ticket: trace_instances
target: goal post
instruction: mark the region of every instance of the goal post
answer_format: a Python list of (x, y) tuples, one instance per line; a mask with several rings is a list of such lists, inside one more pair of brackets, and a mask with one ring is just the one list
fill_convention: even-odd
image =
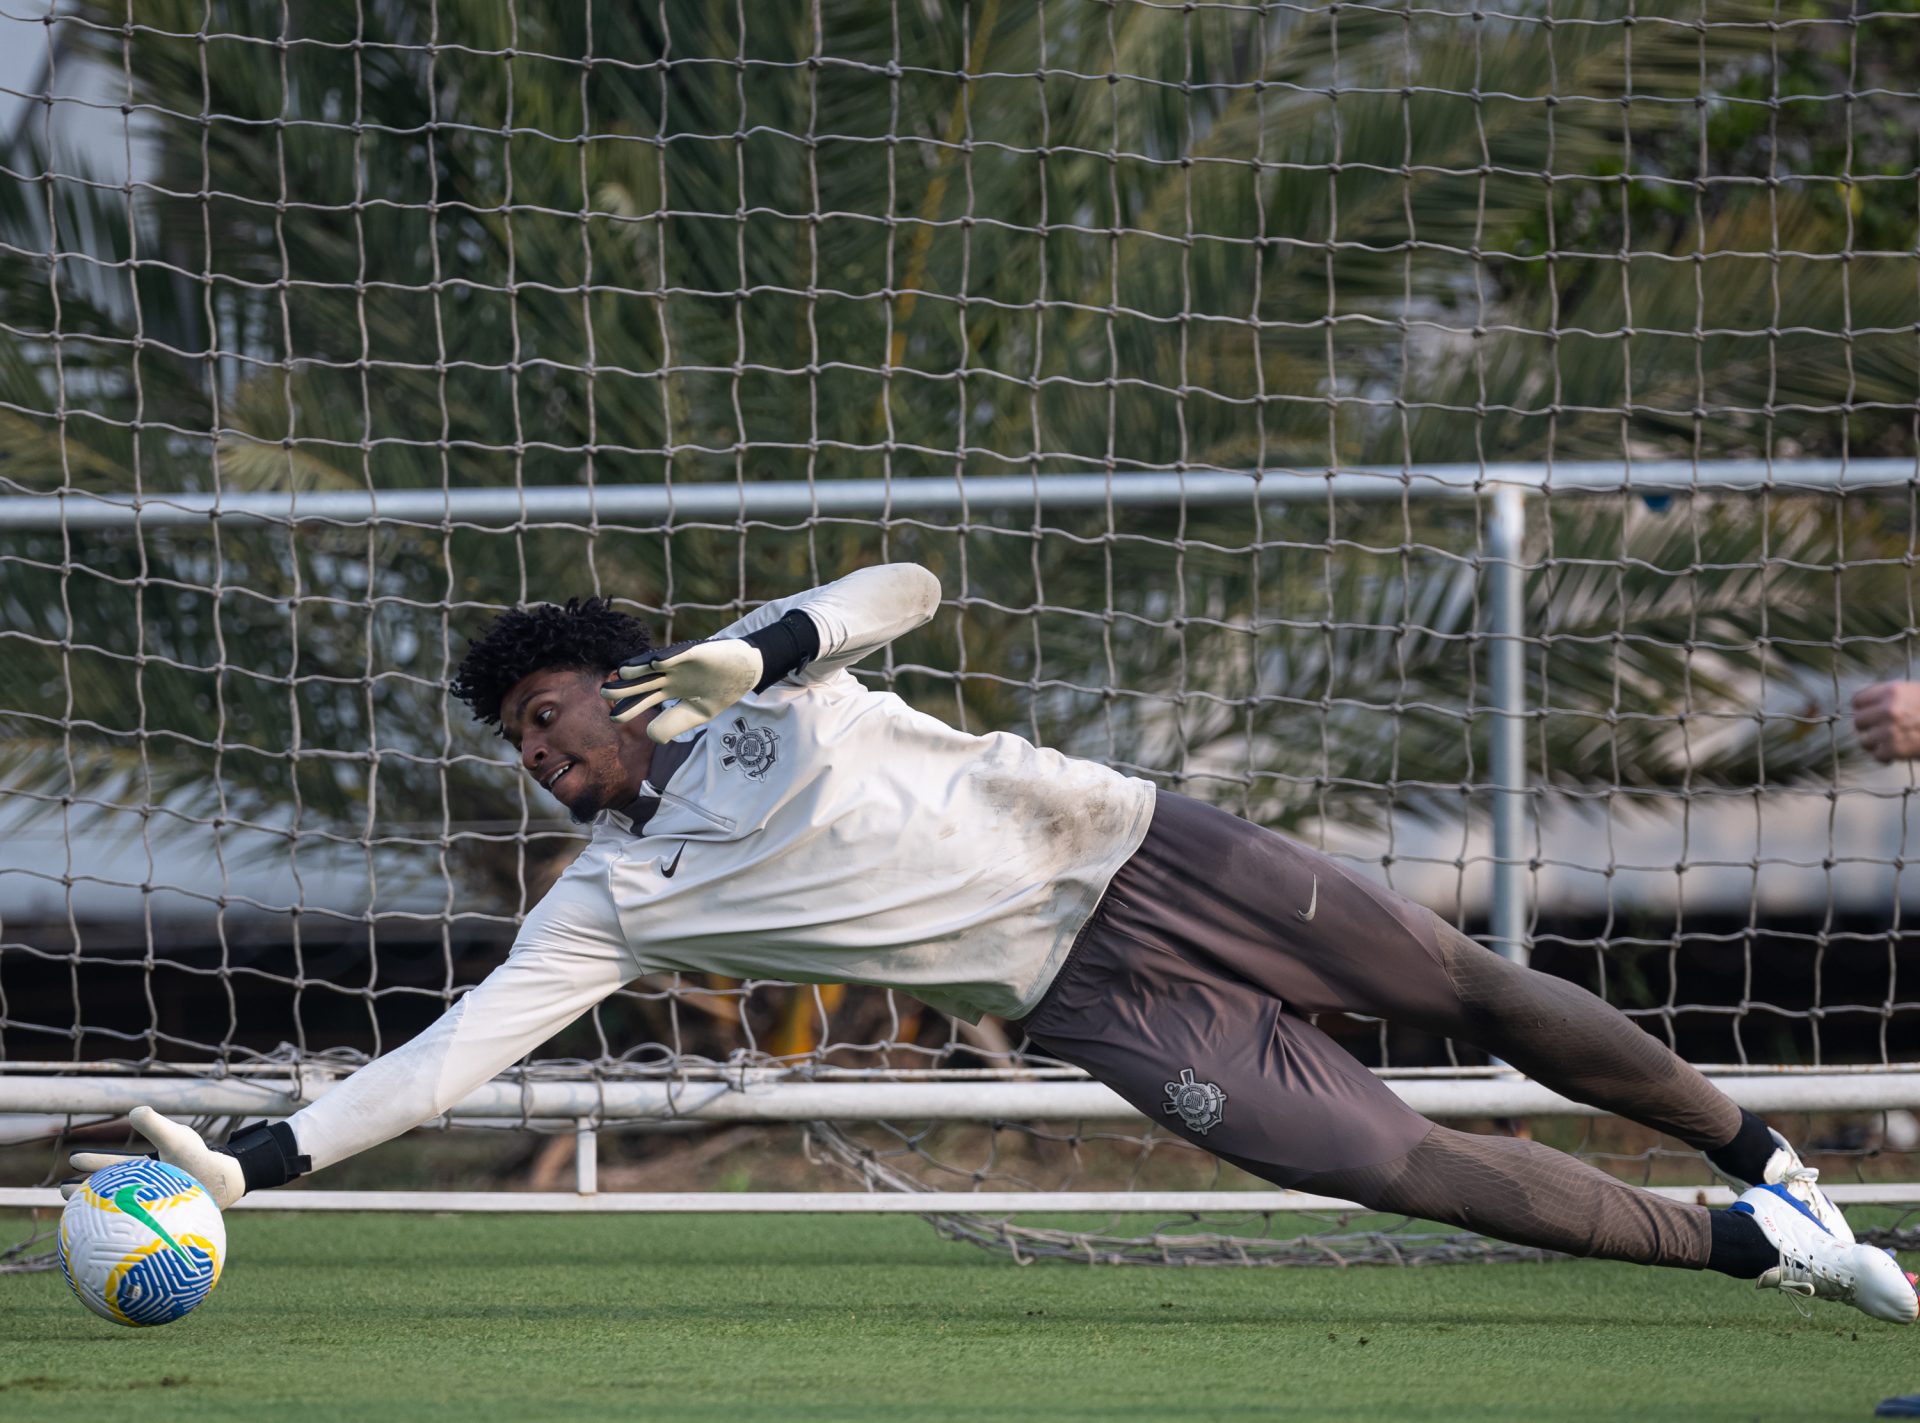
[[(1909, 133), (1920, 14), (1785, 14), (1751, 0), (1652, 14), (1626, 0), (1507, 6), (814, 1), (770, 10), (726, 0), (526, 0), (495, 10), (408, 0), (297, 8), (267, 0), (15, 0), (1, 24), (0, 109), (0, 1162), (0, 1204), (47, 1203), (67, 1145), (113, 1139), (129, 1106), (147, 1101), (208, 1126), (288, 1112), (436, 1018), (493, 965), (582, 839), (444, 694), (464, 640), (508, 606), (599, 594), (677, 640), (876, 560), (918, 560), (941, 577), (939, 613), (855, 674), (968, 731), (1007, 730), (1219, 805), (1310, 842), (1501, 950), (1591, 987), (1755, 1109), (1783, 1116), (1842, 1200), (1920, 1204), (1920, 1049), (1912, 763), (1879, 764), (1853, 734), (1854, 691), (1916, 676), (1920, 269)], [(1101, 1214), (1339, 1215), (1334, 1203), (1257, 1189), (992, 1020), (968, 1026), (882, 989), (676, 976), (639, 979), (437, 1125), (557, 1143), (511, 1192), (282, 1192), (285, 1208), (903, 1209), (1016, 1255), (1206, 1263), (1489, 1257), (1480, 1244), (1326, 1226), (1055, 1232), (1006, 1218), (1078, 1203)], [(1471, 1049), (1365, 1019), (1320, 1023), (1427, 1115), (1540, 1134), (1653, 1188), (1719, 1199), (1702, 1162), (1593, 1118)], [(787, 1195), (628, 1188), (676, 1149), (761, 1122), (800, 1141)]]

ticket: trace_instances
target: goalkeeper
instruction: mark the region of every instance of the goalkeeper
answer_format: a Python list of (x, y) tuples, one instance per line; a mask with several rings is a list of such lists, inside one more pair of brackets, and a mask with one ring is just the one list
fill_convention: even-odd
[[(1861, 1244), (1785, 1140), (1626, 1018), (1574, 984), (1513, 964), (1325, 856), (1227, 813), (1004, 733), (968, 735), (854, 679), (847, 668), (933, 616), (941, 588), (922, 567), (881, 565), (761, 608), (705, 640), (652, 652), (646, 627), (600, 600), (510, 610), (472, 643), (450, 690), (515, 745), (527, 774), (593, 831), (590, 843), (526, 919), (508, 958), (425, 1032), (360, 1070), (287, 1121), (248, 1128), (218, 1148), (144, 1107), (133, 1124), (228, 1207), (241, 1195), (330, 1165), (441, 1114), (627, 981), (663, 972), (896, 987), (970, 1022), (992, 1013), (1018, 1022), (1042, 1050), (1085, 1069), (1150, 1117), (1265, 1180), (1574, 1255), (1716, 1271), (1908, 1323), (1917, 1312), (1913, 1286), (1887, 1253)], [(1529, 1140), (1460, 1133), (1420, 1117), (1308, 1019), (1342, 1010), (1474, 1043), (1559, 1093), (1669, 1134), (1698, 1150), (1745, 1192), (1729, 1211), (1669, 1201)], [(78, 1153), (82, 1171), (114, 1158)]]

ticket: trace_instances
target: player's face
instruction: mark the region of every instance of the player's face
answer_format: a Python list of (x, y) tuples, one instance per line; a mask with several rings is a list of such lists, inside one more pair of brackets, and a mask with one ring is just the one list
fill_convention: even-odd
[(606, 701), (598, 694), (603, 678), (580, 669), (550, 669), (532, 674), (517, 684), (502, 702), (502, 732), (518, 751), (523, 765), (534, 780), (564, 805), (575, 821), (584, 823), (601, 811), (626, 805), (638, 793), (650, 761), (652, 744), (640, 730), (649, 718), (639, 718), (625, 727), (610, 720)]

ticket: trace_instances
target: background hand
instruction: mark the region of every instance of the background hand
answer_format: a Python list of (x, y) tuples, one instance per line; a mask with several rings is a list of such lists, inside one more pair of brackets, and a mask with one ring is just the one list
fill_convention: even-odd
[(1860, 738), (1860, 744), (1880, 760), (1904, 760), (1920, 756), (1920, 682), (1878, 682), (1853, 693), (1853, 727)]
[(1852, 700), (1857, 735), (1862, 747), (1882, 762), (1920, 757), (1920, 682), (1888, 681), (1870, 685), (1855, 694)]

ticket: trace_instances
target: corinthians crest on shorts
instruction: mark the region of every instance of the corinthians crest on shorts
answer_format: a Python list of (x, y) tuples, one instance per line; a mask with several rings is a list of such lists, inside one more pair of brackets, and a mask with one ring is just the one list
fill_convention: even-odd
[(728, 754), (722, 756), (721, 763), (727, 767), (739, 766), (750, 779), (760, 780), (776, 760), (777, 734), (766, 726), (751, 727), (744, 718), (735, 717), (731, 730), (722, 735), (721, 744)]
[(1165, 1083), (1165, 1091), (1169, 1100), (1161, 1107), (1164, 1113), (1178, 1115), (1186, 1127), (1198, 1134), (1204, 1135), (1223, 1118), (1227, 1094), (1215, 1083), (1196, 1080), (1194, 1068), (1181, 1069), (1179, 1080)]

